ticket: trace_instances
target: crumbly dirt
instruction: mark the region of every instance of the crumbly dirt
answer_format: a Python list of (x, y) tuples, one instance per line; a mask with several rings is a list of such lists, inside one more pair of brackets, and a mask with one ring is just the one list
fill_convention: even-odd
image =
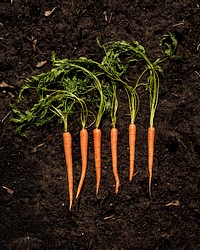
[[(98, 0), (41, 1), (35, 0), (1, 0), (0, 9), (0, 174), (0, 249), (66, 249), (71, 250), (136, 249), (140, 250), (173, 249), (200, 249), (200, 100), (200, 70), (199, 66), (200, 36), (200, 4), (195, 0), (169, 1), (162, 1)], [(152, 201), (148, 200), (147, 147), (147, 134), (149, 115), (148, 99), (146, 95), (142, 98), (140, 111), (137, 120), (137, 144), (135, 174), (132, 184), (128, 182), (129, 157), (128, 150), (128, 127), (129, 121), (127, 101), (123, 92), (119, 93), (119, 109), (117, 126), (119, 130), (119, 172), (121, 183), (119, 195), (115, 196), (114, 181), (111, 168), (110, 142), (109, 138), (110, 122), (109, 118), (105, 118), (102, 123), (103, 142), (102, 151), (102, 180), (99, 195), (95, 196), (95, 172), (93, 154), (92, 126), (89, 130), (90, 135), (88, 170), (84, 188), (80, 199), (74, 203), (72, 211), (68, 210), (69, 203), (68, 199), (67, 178), (63, 153), (62, 128), (56, 124), (50, 124), (42, 128), (31, 126), (27, 129), (28, 140), (15, 135), (14, 128), (10, 122), (11, 113), (9, 103), (14, 100), (26, 77), (47, 71), (51, 68), (50, 60), (52, 51), (55, 51), (59, 58), (72, 58), (83, 56), (99, 60), (103, 54), (96, 42), (96, 37), (103, 43), (119, 40), (137, 40), (145, 47), (148, 55), (152, 60), (158, 58), (162, 53), (159, 42), (163, 34), (172, 32), (178, 40), (177, 54), (180, 59), (163, 64), (164, 76), (161, 81), (159, 103), (155, 119), (156, 134), (152, 192)], [(74, 120), (70, 128), (73, 136), (73, 155), (75, 191), (78, 185), (81, 164), (79, 146), (79, 121)], [(36, 68), (37, 62), (48, 61), (42, 68)], [(45, 16), (45, 12), (54, 8), (57, 7), (50, 16)], [(2, 87), (3, 81), (10, 86)]]

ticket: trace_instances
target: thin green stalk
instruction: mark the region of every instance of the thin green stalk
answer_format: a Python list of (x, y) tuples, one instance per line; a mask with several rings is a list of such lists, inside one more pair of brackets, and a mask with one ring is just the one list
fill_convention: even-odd
[[(95, 63), (99, 66), (111, 80), (111, 81), (115, 81), (120, 83), (124, 86), (128, 99), (129, 106), (131, 118), (131, 123), (134, 123), (138, 112), (140, 101), (139, 102), (139, 97), (137, 93), (137, 88), (141, 85), (140, 82), (142, 78), (148, 70), (147, 66), (140, 75), (137, 80), (135, 85), (133, 86), (129, 84), (121, 78), (126, 72), (131, 62), (136, 62), (140, 59), (142, 59), (146, 62), (151, 65), (150, 61), (148, 59), (145, 55), (145, 53), (144, 49), (139, 43), (135, 42), (135, 47), (124, 41), (118, 42), (116, 42), (109, 44), (108, 49), (105, 45), (101, 46), (98, 41), (99, 46), (103, 48), (105, 53), (105, 55), (101, 63), (101, 64), (94, 62)], [(121, 56), (131, 52), (132, 51), (134, 51), (134, 59), (130, 59), (124, 64), (121, 62), (120, 57)]]
[(89, 70), (79, 65), (74, 64), (70, 64), (70, 66), (76, 68), (80, 69), (84, 72), (88, 74), (89, 76), (93, 78), (96, 88), (98, 91), (100, 96), (100, 100), (98, 113), (96, 119), (96, 128), (99, 128), (100, 123), (104, 112), (105, 110), (105, 97), (103, 93), (102, 87), (100, 82), (96, 75)]
[(158, 100), (159, 88), (160, 82), (158, 74), (156, 71), (157, 70), (150, 70), (149, 82), (148, 83), (149, 86), (148, 86), (150, 98), (149, 97), (150, 103), (150, 127), (153, 127), (153, 123), (156, 109), (157, 108)]
[(111, 124), (113, 128), (115, 128), (117, 119), (118, 102), (117, 97), (117, 89), (116, 82), (114, 81), (112, 81), (112, 95), (111, 110)]

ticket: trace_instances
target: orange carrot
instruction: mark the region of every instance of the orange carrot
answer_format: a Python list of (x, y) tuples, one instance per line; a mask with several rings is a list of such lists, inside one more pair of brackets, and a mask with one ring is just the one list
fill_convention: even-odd
[(85, 128), (81, 128), (83, 129), (80, 132), (80, 146), (81, 152), (82, 166), (81, 177), (79, 183), (79, 185), (77, 191), (76, 197), (77, 199), (80, 194), (84, 181), (86, 175), (87, 165), (88, 149), (88, 132)]
[(136, 135), (136, 125), (131, 123), (129, 126), (129, 142), (130, 158), (130, 164), (129, 181), (131, 182), (133, 177), (134, 171), (134, 167), (135, 155), (135, 151)]
[(110, 132), (111, 142), (111, 146), (112, 162), (113, 173), (115, 180), (116, 184), (116, 188), (115, 191), (117, 195), (118, 191), (120, 184), (118, 173), (117, 164), (117, 147), (118, 135), (118, 131), (117, 129), (113, 127)]
[(148, 132), (148, 166), (149, 182), (149, 196), (151, 199), (151, 189), (152, 175), (153, 165), (154, 149), (154, 144), (155, 132), (155, 128), (153, 127), (149, 127)]
[(71, 134), (69, 132), (65, 132), (63, 133), (64, 149), (66, 164), (67, 172), (68, 176), (68, 180), (69, 196), (70, 203), (69, 207), (70, 211), (72, 206), (73, 200), (73, 174), (72, 157), (72, 141)]
[(101, 174), (101, 130), (98, 128), (97, 128), (93, 130), (94, 147), (94, 157), (95, 161), (96, 175), (96, 195), (98, 195), (98, 191), (100, 186)]

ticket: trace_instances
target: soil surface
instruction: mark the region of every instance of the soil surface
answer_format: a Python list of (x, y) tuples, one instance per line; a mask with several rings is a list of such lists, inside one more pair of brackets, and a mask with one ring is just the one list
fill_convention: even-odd
[[(200, 70), (199, 63), (200, 41), (200, 3), (196, 0), (168, 1), (92, 0), (47, 1), (31, 0), (1, 0), (0, 9), (0, 155), (0, 249), (67, 249), (71, 250), (136, 249), (142, 250), (171, 249), (200, 249), (200, 97)], [(103, 43), (120, 40), (132, 41), (137, 40), (145, 47), (149, 57), (153, 60), (159, 57), (163, 52), (159, 45), (162, 36), (169, 32), (173, 33), (178, 41), (177, 54), (180, 58), (163, 64), (164, 76), (161, 81), (159, 101), (155, 119), (156, 134), (152, 192), (152, 201), (148, 197), (147, 148), (147, 132), (149, 121), (149, 112), (148, 99), (146, 95), (141, 99), (141, 107), (137, 120), (137, 144), (135, 170), (136, 174), (131, 185), (128, 180), (129, 164), (128, 139), (128, 129), (129, 120), (126, 96), (124, 92), (119, 93), (119, 109), (117, 126), (119, 130), (118, 162), (121, 184), (118, 196), (115, 195), (114, 181), (111, 168), (110, 141), (109, 137), (110, 123), (109, 117), (104, 119), (101, 126), (103, 135), (102, 158), (102, 179), (98, 198), (95, 194), (95, 174), (92, 133), (93, 127), (88, 130), (90, 135), (88, 170), (84, 188), (80, 199), (74, 202), (72, 211), (68, 210), (69, 203), (66, 172), (62, 138), (62, 127), (56, 124), (50, 124), (42, 128), (31, 126), (27, 129), (28, 140), (15, 135), (13, 125), (9, 122), (12, 115), (9, 103), (14, 100), (26, 77), (48, 71), (51, 67), (50, 61), (53, 50), (59, 58), (73, 58), (84, 56), (99, 60), (103, 53), (96, 43), (96, 37)], [(80, 122), (75, 120), (70, 127), (73, 138), (74, 185), (76, 190), (79, 182), (81, 163), (79, 145)], [(48, 61), (43, 67), (36, 67), (37, 62)], [(50, 16), (47, 11), (54, 9)]]

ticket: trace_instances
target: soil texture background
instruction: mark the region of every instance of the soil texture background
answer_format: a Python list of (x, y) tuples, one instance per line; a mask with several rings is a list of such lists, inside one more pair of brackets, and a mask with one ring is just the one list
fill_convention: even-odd
[[(136, 249), (141, 250), (200, 249), (200, 81), (199, 53), (200, 49), (200, 2), (193, 0), (169, 1), (91, 0), (86, 1), (80, 0), (58, 1), (48, 0), (1, 0), (0, 7), (0, 249), (37, 249), (99, 250)], [(119, 130), (118, 162), (121, 184), (118, 196), (115, 195), (114, 180), (111, 167), (110, 140), (110, 117), (105, 117), (102, 122), (102, 179), (98, 197), (95, 194), (95, 174), (92, 133), (93, 127), (89, 128), (89, 154), (88, 169), (83, 191), (79, 200), (74, 202), (72, 211), (68, 210), (69, 203), (66, 172), (62, 138), (62, 127), (57, 124), (49, 124), (42, 128), (31, 126), (27, 128), (27, 139), (17, 136), (11, 123), (10, 101), (15, 99), (26, 78), (41, 72), (47, 72), (51, 67), (51, 54), (54, 50), (59, 58), (76, 58), (82, 55), (97, 60), (101, 59), (103, 52), (96, 42), (97, 37), (102, 44), (112, 41), (125, 40), (130, 42), (135, 39), (144, 46), (149, 57), (152, 61), (162, 55), (163, 51), (159, 44), (163, 35), (170, 32), (178, 39), (177, 54), (180, 58), (163, 63), (164, 76), (161, 80), (159, 102), (155, 119), (156, 135), (152, 190), (152, 201), (148, 197), (147, 148), (147, 132), (149, 121), (149, 106), (148, 97), (145, 92), (141, 100), (141, 108), (137, 118), (137, 144), (135, 170), (136, 174), (131, 185), (128, 180), (129, 165), (128, 132), (129, 116), (126, 95), (123, 91), (119, 93), (119, 108), (117, 126)], [(81, 164), (79, 142), (80, 123), (78, 119), (71, 122), (70, 128), (73, 138), (74, 185), (76, 190), (79, 181)], [(37, 68), (37, 62), (48, 61), (43, 67)], [(48, 16), (44, 14), (54, 8), (53, 12)]]

